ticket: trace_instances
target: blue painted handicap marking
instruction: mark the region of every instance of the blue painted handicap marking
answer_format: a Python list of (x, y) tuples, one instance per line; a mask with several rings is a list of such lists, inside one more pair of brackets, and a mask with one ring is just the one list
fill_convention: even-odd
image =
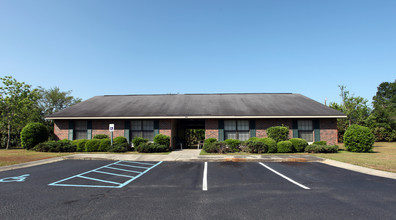
[(29, 174), (24, 174), (24, 175), (13, 177), (8, 177), (1, 179), (0, 178), (0, 182), (21, 182), (25, 181), (25, 179), (29, 176), (31, 175)]
[(66, 178), (47, 185), (52, 186), (60, 186), (83, 187), (88, 187), (111, 188), (121, 188), (148, 172), (148, 171), (162, 163), (162, 161), (155, 163), (146, 162), (124, 161), (117, 161), (117, 162), (100, 167), (89, 171)]

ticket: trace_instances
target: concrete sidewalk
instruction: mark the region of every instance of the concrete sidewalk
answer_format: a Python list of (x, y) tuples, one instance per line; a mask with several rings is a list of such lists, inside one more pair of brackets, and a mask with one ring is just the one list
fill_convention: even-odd
[(237, 162), (319, 162), (325, 160), (321, 158), (308, 155), (219, 155), (200, 155), (201, 150), (195, 149), (186, 149), (182, 150), (178, 150), (174, 151), (167, 155), (139, 154), (78, 154), (66, 156), (63, 158), (68, 159), (91, 160), (120, 160), (143, 161), (166, 161), (189, 162), (197, 162), (201, 161), (206, 162), (224, 162), (228, 161)]

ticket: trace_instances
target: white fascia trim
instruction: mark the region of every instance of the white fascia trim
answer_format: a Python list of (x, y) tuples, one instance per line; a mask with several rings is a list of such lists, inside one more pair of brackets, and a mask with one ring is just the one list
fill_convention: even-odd
[(76, 119), (74, 120), (81, 119), (225, 119), (244, 118), (261, 118), (265, 119), (284, 118), (345, 118), (348, 116), (146, 116), (148, 117), (143, 116), (141, 117), (47, 117), (46, 119), (52, 120), (71, 119)]

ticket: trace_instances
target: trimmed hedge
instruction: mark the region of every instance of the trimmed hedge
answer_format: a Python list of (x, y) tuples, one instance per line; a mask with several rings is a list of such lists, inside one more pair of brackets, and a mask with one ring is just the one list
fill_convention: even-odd
[(230, 152), (238, 152), (240, 150), (239, 147), (241, 145), (241, 141), (236, 139), (228, 139), (224, 141), (226, 145), (226, 146)]
[(304, 152), (305, 148), (308, 146), (308, 142), (306, 140), (299, 138), (291, 138), (293, 139), (289, 139), (289, 140), (292, 144), (295, 152)]
[(268, 137), (274, 139), (277, 143), (281, 141), (285, 141), (288, 139), (289, 133), (289, 128), (285, 126), (281, 125), (283, 126), (275, 126), (271, 127), (266, 130)]
[(311, 144), (318, 145), (327, 145), (327, 142), (325, 141), (316, 141)]
[(141, 153), (145, 153), (162, 152), (167, 152), (169, 149), (170, 148), (164, 145), (161, 145), (157, 143), (141, 143), (140, 145), (136, 147), (136, 150)]
[(128, 146), (128, 142), (126, 138), (122, 136), (119, 136), (113, 139), (113, 148), (114, 146), (114, 145), (118, 145), (120, 147), (124, 147), (125, 151), (127, 150)]
[(124, 143), (113, 143), (113, 146), (110, 145), (107, 149), (108, 152), (126, 152), (127, 150)]
[(88, 152), (97, 152), (100, 146), (101, 141), (99, 140), (101, 139), (91, 139), (93, 140), (88, 140), (85, 145), (85, 151)]
[(292, 153), (293, 151), (293, 146), (292, 142), (288, 141), (281, 141), (277, 143), (278, 152), (281, 153)]
[(215, 138), (209, 138), (204, 140), (204, 145), (212, 143), (217, 142), (217, 139)]
[(98, 134), (94, 136), (93, 139), (110, 139), (110, 137), (108, 135), (104, 134)]
[(103, 152), (105, 152), (109, 150), (111, 146), (111, 140), (109, 139), (100, 139), (100, 144), (98, 150), (98, 151)]
[(305, 148), (305, 152), (312, 153), (337, 153), (338, 151), (338, 146), (336, 145), (329, 146), (327, 145), (319, 145), (314, 144), (310, 145)]
[(76, 145), (73, 144), (73, 142), (66, 139), (65, 140), (57, 141), (49, 141), (43, 142), (38, 144), (33, 148), (32, 149), (39, 152), (75, 152), (76, 150)]
[(262, 153), (266, 153), (268, 150), (268, 146), (266, 146), (263, 142), (259, 141), (247, 141), (247, 146), (249, 150), (250, 153), (257, 153), (261, 154)]
[(154, 138), (153, 140), (155, 144), (156, 143), (160, 145), (163, 145), (169, 148), (170, 146), (170, 137), (166, 135), (162, 134), (157, 134)]
[(348, 151), (355, 152), (372, 152), (372, 150), (375, 138), (374, 135), (369, 128), (363, 126), (357, 125), (353, 125), (349, 127), (348, 127), (344, 134), (344, 141), (345, 147)]
[(77, 152), (85, 152), (86, 150), (86, 146), (85, 148), (86, 142), (90, 141), (87, 139), (78, 139), (80, 140), (76, 140), (72, 141), (76, 143), (75, 144), (77, 147)]
[(21, 141), (21, 145), (23, 148), (30, 149), (34, 147), (38, 144), (48, 140), (48, 131), (46, 127), (41, 123), (28, 123), (22, 130), (20, 134)]
[(133, 142), (133, 147), (136, 149), (139, 145), (144, 143), (148, 143), (148, 139), (145, 139), (141, 137), (135, 137), (134, 139), (133, 137), (132, 144)]
[(265, 152), (272, 153), (276, 153), (277, 151), (277, 145), (276, 141), (271, 138), (261, 138), (257, 140), (260, 140), (258, 141), (265, 143), (263, 144), (267, 146), (267, 151)]

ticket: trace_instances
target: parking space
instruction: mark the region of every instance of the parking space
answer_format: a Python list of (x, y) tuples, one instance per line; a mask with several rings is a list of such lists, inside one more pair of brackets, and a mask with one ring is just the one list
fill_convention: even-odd
[[(208, 162), (205, 171), (205, 162), (148, 162), (126, 161), (67, 161), (10, 171), (0, 172), (0, 179), (20, 177), (10, 182), (0, 182), (0, 216), (4, 216), (8, 219), (45, 219), (49, 218), (64, 219), (76, 218), (93, 219), (123, 218), (144, 219), (213, 219), (246, 219), (271, 218), (294, 219), (298, 218), (313, 219), (355, 218), (364, 219), (393, 219), (396, 213), (393, 208), (396, 203), (396, 181), (353, 172), (317, 163), (254, 163)], [(292, 180), (310, 189), (305, 189), (289, 180)], [(206, 177), (206, 191), (204, 186)]]

